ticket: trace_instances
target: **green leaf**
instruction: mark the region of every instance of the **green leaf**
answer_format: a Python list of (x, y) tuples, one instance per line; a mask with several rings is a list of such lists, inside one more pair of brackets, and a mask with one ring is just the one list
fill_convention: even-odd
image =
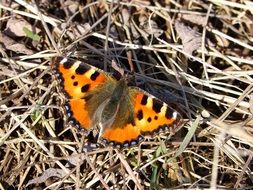
[(32, 39), (34, 41), (40, 41), (40, 39), (41, 37), (35, 33), (32, 32), (32, 31), (25, 27), (23, 27), (23, 31), (26, 35), (27, 37)]
[(199, 124), (199, 122), (201, 118), (201, 116), (197, 116), (196, 120), (194, 121), (192, 125), (189, 129), (188, 132), (185, 137), (183, 141), (173, 157), (170, 158), (166, 161), (169, 162), (170, 162), (177, 157), (182, 154), (184, 150), (185, 150), (187, 146), (190, 142), (191, 139), (195, 133), (196, 130)]
[(157, 166), (153, 164), (152, 165), (152, 171), (150, 183), (150, 189), (156, 189), (157, 183), (157, 178), (158, 170), (158, 166)]

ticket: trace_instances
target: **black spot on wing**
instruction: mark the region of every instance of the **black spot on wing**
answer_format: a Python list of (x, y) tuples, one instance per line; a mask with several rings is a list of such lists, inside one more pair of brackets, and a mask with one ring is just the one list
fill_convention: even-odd
[(165, 116), (167, 119), (171, 119), (173, 116), (174, 109), (173, 111), (171, 108), (167, 107), (166, 111)]
[(76, 69), (75, 71), (77, 75), (78, 74), (81, 75), (87, 72), (90, 68), (87, 66), (81, 63)]
[(155, 113), (160, 113), (161, 109), (163, 105), (159, 100), (155, 99), (153, 99), (153, 106), (152, 107), (153, 111), (157, 112)]
[(138, 120), (142, 120), (143, 118), (143, 112), (144, 111), (140, 110), (137, 112), (137, 116)]
[(63, 65), (64, 69), (70, 69), (73, 65), (73, 64), (76, 62), (72, 60), (68, 60), (64, 62)]
[(82, 85), (81, 92), (83, 92), (83, 93), (88, 91), (90, 87), (90, 84), (87, 84), (83, 86)]
[(154, 119), (157, 120), (158, 118), (158, 116), (155, 116)]
[(149, 123), (153, 120), (149, 117), (147, 120)]
[(75, 75), (73, 75), (72, 74), (71, 79), (75, 79)]
[(73, 84), (73, 86), (78, 86), (78, 82), (76, 80)]
[(147, 104), (148, 96), (144, 94), (142, 98), (141, 103), (142, 105), (146, 105)]
[(91, 75), (90, 79), (93, 81), (97, 80), (95, 79), (101, 74), (97, 71), (96, 71)]

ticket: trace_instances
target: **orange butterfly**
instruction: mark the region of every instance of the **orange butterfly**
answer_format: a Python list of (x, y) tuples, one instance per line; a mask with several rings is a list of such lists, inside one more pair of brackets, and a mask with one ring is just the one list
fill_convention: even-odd
[(107, 144), (120, 147), (126, 147), (136, 145), (143, 139), (144, 135), (149, 135), (166, 130), (170, 130), (173, 133), (179, 129), (178, 123), (181, 118), (179, 114), (165, 103), (144, 91), (135, 87), (128, 87), (125, 79), (117, 80), (105, 72), (97, 68), (82, 62), (64, 57), (58, 57), (54, 59), (55, 71), (57, 77), (60, 81), (63, 90), (68, 100), (65, 107), (70, 123), (78, 127), (89, 131), (95, 128), (99, 128), (99, 139), (101, 139)]

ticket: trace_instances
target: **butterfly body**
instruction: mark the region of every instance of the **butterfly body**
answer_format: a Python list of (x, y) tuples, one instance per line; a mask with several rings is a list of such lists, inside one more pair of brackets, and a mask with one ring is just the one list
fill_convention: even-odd
[(180, 117), (178, 113), (166, 104), (149, 94), (135, 87), (129, 87), (124, 79), (117, 80), (105, 72), (93, 66), (71, 59), (59, 57), (54, 60), (56, 74), (61, 83), (61, 86), (67, 98), (66, 107), (67, 114), (71, 123), (79, 127), (89, 131), (95, 128), (98, 128), (101, 139), (106, 143), (115, 146), (125, 147), (135, 145), (141, 140), (142, 140), (144, 135), (169, 130), (173, 132), (177, 130)]

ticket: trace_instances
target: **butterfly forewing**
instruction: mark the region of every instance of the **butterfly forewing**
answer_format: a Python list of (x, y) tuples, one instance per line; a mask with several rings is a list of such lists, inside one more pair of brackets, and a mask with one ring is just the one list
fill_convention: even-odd
[(108, 77), (104, 72), (100, 71), (96, 68), (82, 62), (71, 59), (63, 58), (64, 57), (59, 57), (55, 59), (56, 66), (56, 70), (58, 74), (58, 77), (62, 82), (63, 89), (70, 99), (74, 99), (83, 98), (87, 92), (93, 91), (95, 89), (100, 85), (105, 83), (108, 78)]
[[(96, 90), (99, 89), (103, 89), (104, 84), (108, 84), (108, 81), (114, 80), (108, 75), (104, 72), (96, 68), (82, 62), (67, 58), (61, 57), (57, 57), (54, 61), (55, 67), (55, 71), (60, 82), (63, 91), (67, 98), (65, 106), (68, 117), (70, 122), (78, 127), (89, 130), (92, 126), (92, 120), (91, 116), (93, 112), (92, 111), (101, 103), (102, 99), (105, 95), (100, 98), (95, 98), (99, 96), (98, 92), (104, 92), (103, 94), (111, 91)], [(94, 101), (92, 100), (101, 100), (99, 101)], [(92, 96), (96, 94), (98, 96)]]

